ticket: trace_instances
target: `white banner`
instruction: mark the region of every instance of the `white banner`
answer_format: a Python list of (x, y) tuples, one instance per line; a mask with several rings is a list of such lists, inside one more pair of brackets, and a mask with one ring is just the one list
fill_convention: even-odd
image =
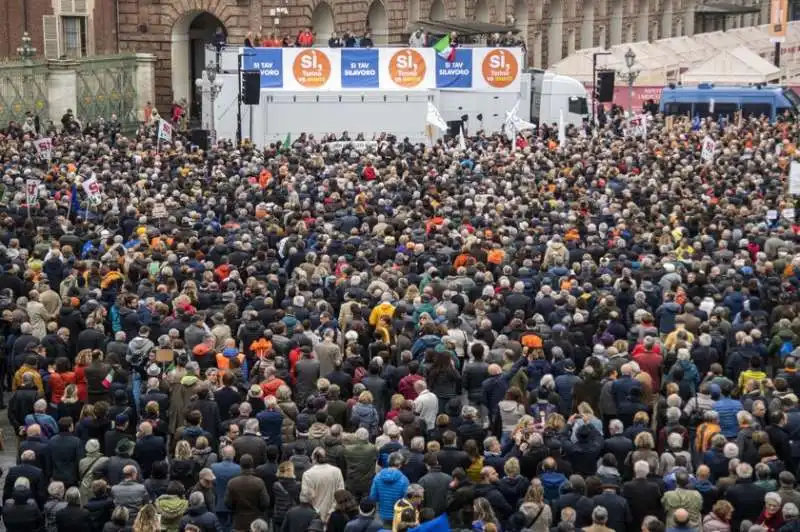
[(647, 125), (646, 122), (647, 118), (646, 115), (641, 114), (628, 119), (628, 126), (624, 133), (625, 136), (636, 137), (640, 137), (646, 140), (646, 129)]
[(328, 142), (323, 144), (322, 147), (326, 148), (330, 151), (341, 151), (345, 149), (352, 149), (359, 153), (364, 153), (371, 149), (377, 149), (380, 144), (376, 141), (335, 141), (333, 142)]
[(93, 205), (99, 205), (101, 202), (101, 193), (100, 186), (95, 175), (83, 181), (82, 186), (84, 190), (87, 195), (88, 201)]
[(158, 134), (158, 140), (164, 140), (168, 142), (172, 141), (173, 132), (173, 128), (171, 124), (162, 118), (159, 123)]
[(49, 136), (45, 138), (37, 139), (33, 141), (33, 142), (38, 154), (43, 158), (49, 161), (52, 159), (52, 140)]
[(26, 179), (26, 201), (28, 205), (34, 203), (38, 200), (39, 192), (39, 186), (41, 182), (39, 179)]
[(702, 148), (701, 157), (703, 161), (707, 162), (711, 162), (714, 158), (714, 154), (716, 147), (716, 142), (710, 137), (706, 136), (702, 142)]
[(409, 91), (434, 89), (485, 92), (520, 92), (521, 74), (524, 64), (521, 48), (456, 48), (454, 60), (448, 61), (437, 55), (434, 48), (241, 48), (243, 71), (260, 73), (261, 90), (290, 90), (294, 91), (401, 90)]
[(800, 195), (800, 161), (791, 161), (790, 167), (789, 178), (789, 193), (792, 195)]

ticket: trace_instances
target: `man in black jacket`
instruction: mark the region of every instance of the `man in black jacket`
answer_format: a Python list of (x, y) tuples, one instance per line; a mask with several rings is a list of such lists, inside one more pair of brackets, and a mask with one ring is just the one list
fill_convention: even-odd
[(163, 437), (153, 435), (153, 426), (148, 422), (144, 422), (139, 425), (138, 438), (134, 448), (134, 458), (140, 465), (143, 475), (145, 479), (149, 478), (152, 467), (152, 464), (166, 459), (166, 444)]
[(24, 426), (24, 421), (26, 416), (34, 412), (34, 406), (40, 395), (35, 383), (33, 373), (24, 373), (22, 376), (22, 386), (15, 391), (10, 398), (8, 410), (8, 419), (15, 432), (19, 434), (20, 429)]
[(742, 521), (747, 519), (755, 523), (764, 507), (764, 496), (768, 493), (766, 489), (753, 483), (753, 467), (746, 463), (740, 463), (736, 468), (736, 474), (737, 478), (736, 483), (725, 491), (724, 497), (734, 508), (731, 525), (731, 530), (738, 530)]
[(311, 503), (311, 494), (304, 490), (302, 490), (299, 496), (299, 500), (300, 504), (294, 507), (288, 511), (284, 519), (282, 527), (282, 532), (306, 532), (312, 521), (319, 518), (318, 514)]
[(456, 447), (456, 434), (448, 430), (442, 435), (443, 446), (437, 454), (437, 458), (442, 471), (448, 475), (452, 475), (453, 470), (459, 467), (466, 470), (472, 462), (466, 452)]
[(613, 484), (603, 484), (603, 491), (592, 499), (595, 507), (602, 506), (608, 510), (609, 518), (606, 526), (612, 529), (616, 532), (626, 532), (632, 529), (633, 519), (627, 500), (623, 497), (617, 494), (617, 486)]
[(481, 481), (475, 485), (474, 489), (475, 497), (482, 497), (488, 499), (496, 514), (499, 521), (504, 522), (510, 517), (514, 510), (500, 491), (495, 484), (499, 479), (498, 473), (491, 467), (484, 467), (481, 471)]
[(633, 523), (642, 523), (645, 516), (652, 515), (661, 520), (665, 518), (661, 498), (663, 494), (661, 488), (656, 484), (648, 480), (650, 469), (649, 465), (646, 461), (640, 460), (633, 465), (635, 479), (625, 483), (622, 489), (622, 496), (627, 500), (633, 519)]
[(605, 439), (602, 454), (610, 453), (614, 455), (618, 464), (624, 464), (629, 452), (633, 451), (634, 447), (633, 442), (628, 438), (623, 435), (624, 427), (621, 421), (617, 420), (612, 420), (609, 424), (608, 430), (609, 432), (609, 437)]
[(48, 444), (48, 448), (52, 470), (51, 480), (62, 481), (65, 486), (77, 486), (79, 481), (78, 464), (84, 453), (82, 441), (73, 434), (74, 425), (71, 417), (67, 416), (60, 419), (58, 423), (59, 427), (59, 434), (53, 437)]
[(30, 449), (34, 454), (34, 463), (42, 472), (45, 479), (48, 479), (50, 474), (50, 466), (48, 446), (47, 442), (41, 437), (41, 427), (38, 425), (30, 425), (25, 432), (25, 440), (19, 445), (19, 452), (20, 456)]
[(575, 524), (575, 528), (588, 527), (592, 522), (592, 514), (593, 504), (592, 500), (585, 496), (586, 490), (586, 486), (584, 478), (579, 475), (573, 475), (569, 477), (569, 481), (563, 484), (560, 489), (561, 495), (551, 505), (554, 525), (561, 519), (561, 510), (568, 507), (574, 508), (576, 513)]
[(6, 476), (3, 488), (3, 494), (11, 494), (17, 478), (24, 477), (29, 480), (31, 492), (40, 507), (42, 507), (47, 498), (46, 493), (47, 484), (42, 469), (38, 466), (36, 453), (33, 450), (29, 449), (22, 452), (19, 464), (10, 468)]

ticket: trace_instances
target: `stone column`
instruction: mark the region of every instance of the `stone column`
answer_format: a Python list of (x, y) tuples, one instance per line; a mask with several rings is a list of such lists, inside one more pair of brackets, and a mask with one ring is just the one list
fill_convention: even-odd
[(564, 27), (564, 17), (563, 0), (551, 0), (550, 9), (550, 23), (548, 29), (547, 68), (562, 59), (563, 55)]
[(613, 46), (622, 43), (622, 27), (624, 12), (624, 5), (622, 0), (611, 0), (611, 10), (609, 26), (610, 34), (610, 45)]
[(635, 39), (640, 42), (649, 40), (649, 8), (650, 4), (648, 0), (640, 0), (638, 4), (639, 13), (637, 19), (636, 35)]
[(155, 71), (156, 59), (153, 54), (141, 53), (136, 53), (136, 67), (134, 79), (136, 89), (135, 106), (138, 121), (144, 121), (144, 108), (147, 102), (155, 103)]
[(77, 116), (77, 75), (76, 71), (78, 64), (75, 60), (48, 60), (47, 94), (49, 114), (48, 118), (55, 124), (60, 124), (61, 119), (68, 109), (71, 109), (78, 119), (82, 121), (83, 117)]
[(589, 0), (584, 2), (583, 7), (583, 18), (581, 26), (580, 43), (580, 48), (582, 49), (594, 47), (594, 37), (595, 11), (594, 0)]
[[(693, 36), (695, 33), (695, 16), (696, 2), (693, 0), (687, 0), (685, 4), (686, 5), (685, 10), (683, 14), (683, 35), (689, 36)], [(766, 2), (767, 6), (770, 3)]]

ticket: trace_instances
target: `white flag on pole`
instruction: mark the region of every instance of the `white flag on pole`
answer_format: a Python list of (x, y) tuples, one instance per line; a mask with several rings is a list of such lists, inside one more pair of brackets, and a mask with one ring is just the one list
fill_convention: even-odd
[(159, 123), (158, 136), (158, 140), (164, 140), (168, 142), (172, 142), (173, 130), (172, 125), (165, 120), (161, 119)]
[(558, 140), (560, 147), (564, 147), (566, 143), (566, 125), (564, 119), (564, 114), (562, 108), (559, 112), (558, 135)]
[(519, 132), (524, 130), (535, 129), (536, 125), (523, 119), (518, 116), (519, 100), (517, 101), (512, 109), (506, 113), (505, 123), (505, 130), (507, 137), (511, 140), (513, 140)]
[(50, 161), (52, 157), (52, 140), (49, 136), (45, 138), (37, 139), (33, 141), (35, 147), (37, 152), (41, 157)]
[(459, 149), (463, 151), (466, 151), (467, 149), (464, 132), (463, 125), (463, 123), (460, 128), (459, 139)]
[(430, 124), (436, 127), (442, 131), (446, 132), (448, 128), (447, 123), (442, 116), (439, 111), (432, 102), (428, 102), (427, 107), (426, 123)]

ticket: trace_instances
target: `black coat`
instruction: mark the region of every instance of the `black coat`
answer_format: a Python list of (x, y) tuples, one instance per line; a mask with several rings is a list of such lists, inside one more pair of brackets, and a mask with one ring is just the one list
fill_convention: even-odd
[(143, 437), (136, 442), (133, 458), (139, 462), (145, 479), (149, 478), (153, 464), (157, 462), (162, 461), (166, 458), (166, 444), (163, 437), (151, 435)]
[(212, 448), (216, 449), (216, 444), (218, 440), (218, 432), (221, 421), (219, 406), (214, 401), (207, 399), (201, 400), (199, 399), (189, 404), (188, 410), (199, 410), (202, 416), (201, 426), (206, 432), (210, 433), (213, 438), (208, 441)]
[(592, 520), (591, 516), (594, 506), (591, 499), (580, 493), (570, 491), (563, 494), (551, 504), (553, 523), (557, 523), (560, 520), (561, 512), (564, 508), (569, 507), (573, 508), (576, 512), (576, 517), (575, 524), (576, 528), (580, 528), (588, 526), (592, 524)]
[(79, 334), (78, 333), (75, 348), (76, 354), (85, 349), (91, 349), (89, 350), (98, 349), (104, 351), (107, 343), (107, 337), (103, 332), (92, 328), (82, 330)]
[(233, 445), (236, 452), (236, 461), (238, 463), (242, 455), (246, 454), (250, 454), (254, 461), (256, 467), (265, 463), (266, 461), (266, 444), (261, 437), (254, 435), (245, 433), (236, 440), (235, 440)]
[(605, 439), (603, 449), (603, 454), (610, 453), (614, 455), (617, 460), (617, 464), (621, 467), (629, 453), (635, 448), (631, 440), (622, 435), (616, 435)]
[(306, 532), (311, 522), (315, 519), (319, 519), (319, 516), (315, 509), (309, 504), (301, 504), (292, 508), (285, 516), (280, 532)]
[(13, 490), (12, 497), (4, 502), (2, 514), (3, 520), (7, 532), (37, 532), (41, 530), (43, 525), (43, 514), (39, 509), (28, 488), (24, 488), (18, 487)]
[(34, 412), (34, 404), (39, 398), (38, 391), (35, 386), (31, 388), (19, 388), (11, 396), (8, 407), (8, 414), (9, 422), (17, 433), (19, 428), (24, 426), (24, 420), (25, 416)]
[(608, 491), (604, 492), (592, 498), (593, 502), (595, 506), (604, 506), (608, 511), (608, 521), (605, 526), (611, 528), (617, 532), (627, 532), (633, 523), (633, 518), (627, 500), (623, 497), (615, 493)]
[(764, 497), (768, 491), (764, 488), (754, 484), (751, 480), (739, 480), (725, 491), (724, 497), (734, 508), (731, 525), (731, 530), (738, 530), (742, 521), (745, 520), (756, 521), (764, 507)]
[(51, 480), (58, 480), (64, 482), (65, 486), (77, 486), (79, 481), (78, 466), (80, 460), (84, 454), (84, 447), (80, 439), (69, 432), (62, 432), (50, 440), (48, 447), (50, 460), (51, 472)]
[(455, 447), (446, 447), (442, 447), (437, 455), (441, 471), (451, 476), (454, 469), (458, 467), (464, 468), (466, 470), (472, 462), (466, 452)]
[(67, 507), (56, 513), (56, 523), (58, 532), (71, 532), (78, 531), (84, 528), (89, 520), (90, 512), (78, 505), (67, 504)]
[(134, 438), (126, 431), (114, 429), (105, 433), (103, 440), (104, 444), (105, 454), (108, 457), (115, 456), (117, 445), (122, 441), (127, 439), (133, 442)]
[(644, 518), (649, 515), (653, 515), (662, 521), (664, 518), (664, 513), (661, 498), (663, 494), (661, 488), (656, 484), (644, 479), (635, 479), (624, 484), (622, 490), (623, 497), (627, 500), (633, 519), (633, 523), (641, 523)]
[(214, 397), (218, 407), (220, 417), (222, 421), (228, 420), (230, 417), (230, 409), (232, 405), (242, 403), (242, 396), (235, 388), (229, 387), (224, 387), (214, 393)]
[(503, 522), (509, 518), (514, 511), (514, 510), (498, 488), (492, 484), (476, 484), (474, 487), (474, 491), (475, 497), (482, 497), (487, 499), (493, 508), (498, 519)]
[[(41, 437), (31, 437), (23, 441), (19, 446), (18, 455), (20, 459), (24, 451), (31, 450), (35, 453), (36, 459), (34, 465), (38, 467), (46, 478), (49, 478), (50, 474), (50, 454), (47, 446), (47, 442), (42, 441)], [(10, 494), (10, 491), (5, 492)]]
[(217, 532), (220, 528), (220, 523), (215, 513), (209, 512), (205, 506), (201, 505), (202, 506), (189, 508), (186, 514), (181, 520), (179, 529), (182, 531), (186, 529), (186, 525), (191, 524), (197, 526), (203, 532)]
[(86, 502), (85, 508), (88, 512), (88, 520), (89, 532), (102, 532), (103, 527), (106, 522), (110, 521), (115, 506), (112, 500), (108, 497), (101, 497), (97, 498), (93, 498)]
[(3, 492), (4, 496), (13, 492), (14, 484), (18, 478), (23, 477), (27, 478), (30, 483), (30, 490), (32, 495), (40, 507), (42, 507), (47, 497), (47, 484), (41, 469), (34, 464), (25, 463), (20, 464), (9, 469), (4, 481)]
[(299, 499), (300, 487), (300, 483), (293, 479), (282, 478), (274, 482), (272, 486), (272, 492), (274, 496), (274, 502), (273, 519), (276, 524), (281, 524), (289, 510), (299, 503)]
[(483, 451), (483, 444), (486, 434), (485, 430), (479, 424), (474, 421), (465, 421), (456, 429), (459, 445), (462, 449), (466, 441), (470, 440), (474, 440), (477, 444), (480, 451)]

